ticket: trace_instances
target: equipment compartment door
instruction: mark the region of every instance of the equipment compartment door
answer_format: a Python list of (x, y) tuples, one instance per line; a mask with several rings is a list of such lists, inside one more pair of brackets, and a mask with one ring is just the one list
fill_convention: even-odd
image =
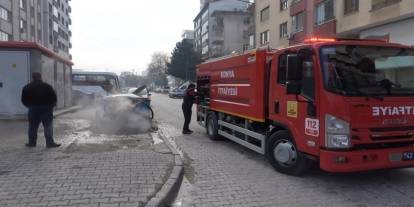
[(21, 102), (21, 96), (22, 88), (28, 83), (29, 79), (29, 52), (9, 51), (0, 51), (0, 115), (10, 116), (17, 115), (22, 115), (26, 113), (26, 109)]

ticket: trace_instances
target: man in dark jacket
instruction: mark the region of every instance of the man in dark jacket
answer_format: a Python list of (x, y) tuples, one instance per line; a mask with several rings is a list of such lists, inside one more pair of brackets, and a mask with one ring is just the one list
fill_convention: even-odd
[(28, 147), (35, 147), (37, 140), (37, 134), (38, 128), (40, 123), (42, 123), (44, 128), (44, 133), (46, 140), (46, 148), (59, 147), (61, 144), (56, 144), (53, 139), (53, 109), (57, 102), (57, 97), (55, 92), (53, 88), (48, 84), (43, 82), (42, 78), (40, 73), (36, 72), (32, 74), (32, 82), (27, 85), (23, 88), (21, 99), (22, 103), (29, 109), (28, 114), (29, 126), (29, 130), (28, 134), (29, 138), (29, 142), (25, 145)]
[(195, 101), (196, 96), (195, 89), (195, 85), (193, 84), (189, 84), (187, 89), (184, 95), (183, 99), (182, 108), (184, 116), (184, 120), (185, 119), (182, 133), (185, 134), (192, 134), (190, 133), (194, 132), (189, 129), (189, 125), (191, 120), (192, 112), (192, 106)]

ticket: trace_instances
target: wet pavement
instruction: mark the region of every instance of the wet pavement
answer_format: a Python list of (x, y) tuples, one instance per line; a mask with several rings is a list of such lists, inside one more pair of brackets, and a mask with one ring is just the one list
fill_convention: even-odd
[(103, 124), (97, 122), (94, 118), (94, 109), (89, 109), (61, 116), (54, 121), (55, 131), (55, 142), (62, 143), (62, 147), (55, 149), (46, 149), (42, 132), (40, 129), (36, 148), (26, 148), (23, 144), (27, 142), (26, 133), (27, 122), (22, 121), (12, 122), (0, 121), (0, 139), (1, 143), (0, 152), (0, 207), (8, 206), (143, 206), (156, 194), (170, 174), (174, 163), (174, 157), (158, 135), (156, 124), (149, 122), (145, 123), (137, 122), (137, 130), (127, 130), (125, 134), (119, 133), (118, 127), (122, 124), (119, 120), (113, 124), (118, 126), (112, 129), (109, 121)]

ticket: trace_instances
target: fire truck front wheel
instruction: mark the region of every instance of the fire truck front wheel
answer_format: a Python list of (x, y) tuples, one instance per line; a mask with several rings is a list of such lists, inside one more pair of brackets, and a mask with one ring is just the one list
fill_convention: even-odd
[(273, 135), (272, 134), (268, 143), (268, 158), (273, 167), (278, 171), (285, 174), (294, 175), (300, 175), (308, 169), (311, 165), (311, 161), (302, 154), (301, 152), (297, 151), (297, 148), (293, 138), (287, 130), (275, 132)]
[(219, 129), (217, 116), (214, 112), (210, 112), (207, 119), (206, 130), (207, 134), (211, 140), (219, 140), (218, 127)]

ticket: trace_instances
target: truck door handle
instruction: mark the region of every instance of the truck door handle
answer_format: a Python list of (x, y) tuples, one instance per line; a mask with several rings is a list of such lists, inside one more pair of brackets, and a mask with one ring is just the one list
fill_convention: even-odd
[(274, 112), (275, 114), (279, 114), (279, 104), (280, 106), (279, 102), (274, 102)]

